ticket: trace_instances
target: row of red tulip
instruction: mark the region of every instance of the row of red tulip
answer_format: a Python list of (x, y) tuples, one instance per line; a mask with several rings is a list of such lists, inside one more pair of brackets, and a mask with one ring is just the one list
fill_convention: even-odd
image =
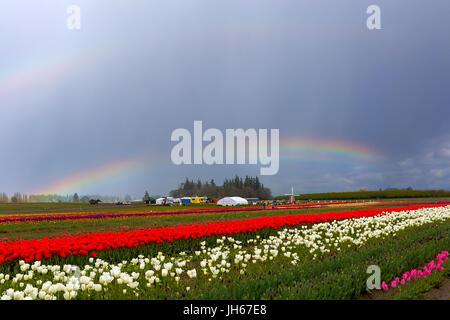
[(413, 210), (430, 207), (437, 207), (443, 205), (430, 205), (426, 206), (405, 207), (384, 209), (375, 209), (307, 215), (298, 215), (267, 217), (237, 221), (219, 222), (206, 225), (202, 224), (186, 226), (175, 228), (166, 228), (113, 233), (114, 232), (88, 234), (75, 237), (47, 238), (36, 240), (23, 240), (0, 243), (0, 264), (13, 262), (19, 259), (23, 259), (28, 262), (45, 258), (58, 257), (66, 257), (70, 255), (86, 255), (91, 254), (95, 256), (96, 252), (100, 252), (122, 248), (135, 248), (154, 243), (171, 242), (179, 240), (194, 239), (211, 236), (232, 235), (240, 233), (253, 232), (263, 229), (278, 229), (285, 227), (339, 220), (374, 216), (384, 213), (398, 211)]
[[(198, 214), (219, 213), (233, 213), (245, 211), (260, 211), (265, 208), (261, 206), (246, 206), (244, 207), (224, 207), (202, 208), (194, 208), (181, 210), (151, 211), (136, 211), (114, 212), (70, 212), (62, 213), (28, 214), (0, 215), (0, 224), (7, 223), (24, 223), (48, 221), (55, 221), (71, 220), (75, 221), (85, 219), (102, 219), (115, 218), (138, 217), (165, 216)], [(275, 206), (273, 209), (292, 210), (315, 207), (325, 207), (333, 203), (316, 203), (314, 204), (291, 204), (280, 206)], [(345, 202), (339, 204), (350, 205), (356, 203), (354, 202)]]

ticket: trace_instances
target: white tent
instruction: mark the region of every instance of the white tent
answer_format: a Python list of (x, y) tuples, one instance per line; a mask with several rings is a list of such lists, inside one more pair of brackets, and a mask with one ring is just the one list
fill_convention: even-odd
[(225, 206), (230, 206), (243, 205), (247, 205), (248, 203), (249, 202), (245, 199), (240, 197), (227, 197), (220, 199), (217, 203), (218, 205)]
[(167, 202), (168, 204), (175, 203), (181, 203), (181, 202), (180, 198), (167, 197)]
[(157, 205), (169, 204), (177, 203), (181, 204), (181, 202), (180, 198), (166, 197), (162, 197), (155, 200)]
[(165, 203), (164, 202), (165, 198), (158, 198), (157, 200), (156, 198), (156, 203), (157, 205), (161, 205)]

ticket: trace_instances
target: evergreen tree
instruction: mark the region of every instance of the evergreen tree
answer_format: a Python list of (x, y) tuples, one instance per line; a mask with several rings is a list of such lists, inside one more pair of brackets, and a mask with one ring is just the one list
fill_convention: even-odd
[(202, 183), (200, 179), (195, 182), (186, 178), (185, 183), (180, 183), (179, 188), (171, 191), (170, 194), (173, 197), (196, 196), (206, 196), (210, 198), (215, 198), (227, 196), (240, 196), (250, 198), (271, 199), (272, 197), (270, 189), (266, 188), (262, 185), (257, 177), (254, 178), (247, 175), (244, 179), (236, 175), (233, 179), (224, 179), (222, 186), (218, 186), (213, 179)]

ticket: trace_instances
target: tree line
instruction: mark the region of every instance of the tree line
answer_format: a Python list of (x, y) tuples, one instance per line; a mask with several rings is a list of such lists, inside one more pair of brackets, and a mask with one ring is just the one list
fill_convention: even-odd
[(209, 198), (220, 198), (228, 196), (239, 196), (244, 198), (248, 198), (271, 199), (272, 197), (271, 190), (263, 185), (260, 181), (258, 177), (254, 177), (246, 176), (244, 179), (235, 175), (235, 178), (229, 179), (225, 179), (222, 185), (217, 185), (213, 179), (203, 182), (199, 179), (196, 181), (187, 179), (181, 183), (177, 189), (170, 191), (170, 196), (174, 197), (197, 196), (206, 196)]
[[(113, 202), (119, 197), (115, 196), (108, 196), (95, 194), (79, 196), (77, 193), (68, 195), (48, 194), (30, 194), (32, 195), (23, 194), (19, 192), (15, 192), (13, 196), (9, 197), (5, 192), (0, 193), (0, 203), (6, 203), (11, 202), (11, 203), (40, 202), (62, 202), (66, 203), (70, 202), (79, 203), (88, 203), (90, 199), (98, 199), (104, 202)], [(124, 200), (129, 201), (131, 200), (131, 196), (127, 194)]]
[[(368, 199), (383, 199), (406, 198), (441, 198), (450, 197), (450, 191), (440, 190), (412, 190), (411, 188), (403, 189), (398, 189), (390, 188), (385, 190), (373, 191), (369, 191), (363, 190), (351, 192), (334, 192), (326, 193), (304, 194), (295, 196), (295, 200), (345, 200)], [(287, 199), (289, 196), (280, 196), (275, 198), (278, 200)]]
[(4, 193), (0, 193), (0, 203), (6, 203), (11, 202), (16, 203), (25, 202), (29, 202), (30, 200), (28, 195), (27, 194), (23, 194), (19, 192), (15, 192), (14, 195), (9, 198), (9, 197), (6, 193), (2, 192)]

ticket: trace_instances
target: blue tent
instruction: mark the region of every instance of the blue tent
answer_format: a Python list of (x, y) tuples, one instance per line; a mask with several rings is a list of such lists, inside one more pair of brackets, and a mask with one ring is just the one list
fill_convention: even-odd
[(191, 202), (191, 201), (190, 197), (184, 197), (182, 198), (181, 199), (183, 204), (190, 204)]

